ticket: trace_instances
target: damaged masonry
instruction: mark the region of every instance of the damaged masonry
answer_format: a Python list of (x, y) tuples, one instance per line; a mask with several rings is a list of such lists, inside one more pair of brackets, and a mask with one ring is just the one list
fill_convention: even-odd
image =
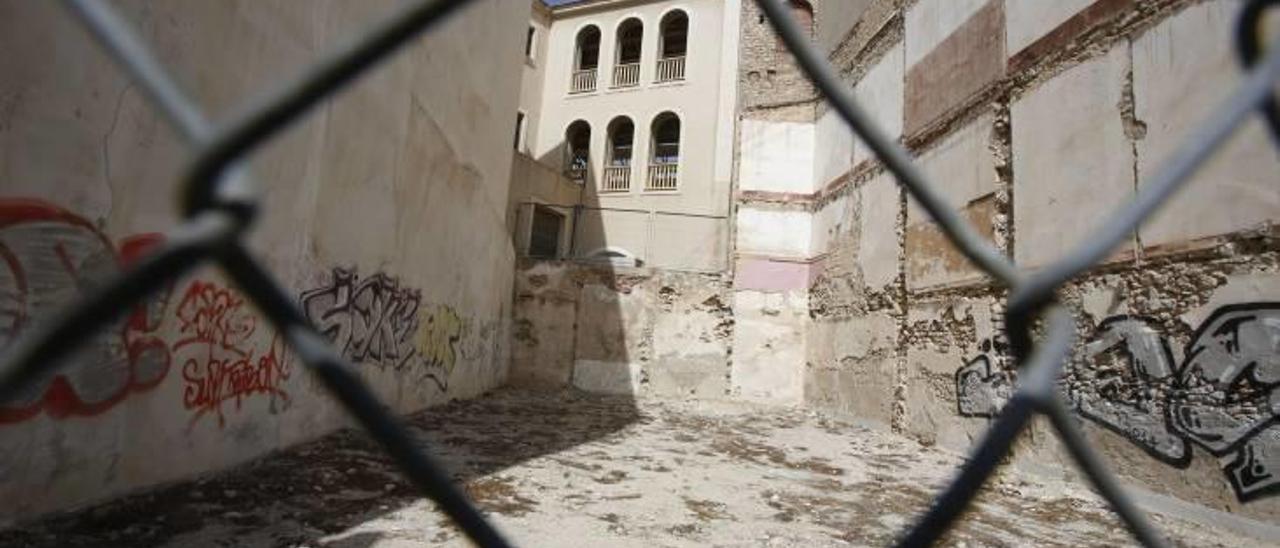
[[(941, 224), (803, 72), (755, 0), (472, 0), (288, 127), (246, 163), (263, 192), (245, 244), (305, 319), (382, 405), (509, 542), (519, 545), (880, 546), (903, 540), (1018, 399), (1019, 381), (1010, 285), (965, 257)], [(220, 259), (169, 280), (77, 344), (48, 371), (0, 400), (0, 546), (465, 546), (474, 532), (447, 517), (352, 415), (272, 308)], [(1236, 53), (1238, 17), (1264, 2), (1226, 0), (772, 0), (880, 130), (903, 148), (943, 201), (985, 243), (1027, 275), (1051, 270), (1178, 158), (1180, 148), (1247, 78)], [(1161, 537), (1181, 546), (1280, 545), (1280, 154), (1263, 116), (1249, 116), (1157, 212), (1133, 227), (1103, 259), (1055, 289), (1075, 334), (1054, 390), (1083, 436)], [(134, 81), (79, 24), (83, 2), (0, 2), (0, 127), (0, 364), (7, 364), (63, 310), (183, 241), (173, 200), (192, 153), (145, 81)], [(211, 120), (220, 120), (397, 12), (400, 2), (268, 3), (120, 0), (108, 4)], [(957, 546), (1129, 544), (1134, 529), (1077, 466), (1057, 424), (1032, 417), (960, 517), (936, 541)], [(1249, 29), (1280, 36), (1280, 17), (1270, 13)], [(1038, 342), (1056, 334), (1048, 320), (1031, 329)]]

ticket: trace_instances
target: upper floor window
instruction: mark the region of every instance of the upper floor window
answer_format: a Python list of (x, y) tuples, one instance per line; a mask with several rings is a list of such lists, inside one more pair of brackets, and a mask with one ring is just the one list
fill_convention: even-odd
[(664, 112), (653, 119), (651, 130), (652, 141), (651, 148), (651, 157), (646, 184), (646, 190), (673, 190), (677, 188), (678, 171), (680, 155), (680, 144), (681, 122), (676, 114), (669, 112)]
[(629, 18), (618, 25), (617, 36), (616, 60), (613, 77), (613, 87), (625, 87), (634, 86), (639, 83), (639, 66), (641, 55), (641, 46), (643, 38), (643, 24), (639, 19)]
[(655, 77), (658, 82), (684, 80), (688, 37), (688, 17), (683, 11), (675, 10), (665, 14), (660, 23), (660, 53)]
[(616, 167), (630, 166), (632, 156), (634, 137), (634, 125), (629, 118), (622, 116), (617, 118), (610, 124), (609, 139), (609, 150), (608, 165)]
[(578, 120), (567, 126), (565, 140), (566, 145), (565, 172), (568, 178), (580, 184), (586, 181), (589, 165), (589, 153), (591, 134), (590, 124), (582, 120)]
[(601, 191), (609, 192), (629, 190), (630, 184), (631, 164), (634, 140), (634, 125), (630, 119), (624, 116), (619, 116), (609, 123), (608, 130), (606, 166), (604, 170)]
[(579, 31), (575, 43), (574, 69), (571, 82), (571, 92), (586, 92), (596, 90), (596, 75), (599, 62), (601, 35), (599, 28), (592, 24)]
[(528, 59), (533, 59), (536, 30), (534, 26), (529, 26), (527, 30), (525, 49), (525, 54)]

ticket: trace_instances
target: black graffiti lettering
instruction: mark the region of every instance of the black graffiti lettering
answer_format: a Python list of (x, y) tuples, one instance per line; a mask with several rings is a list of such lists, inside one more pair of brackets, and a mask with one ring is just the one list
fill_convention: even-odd
[[(1280, 351), (1274, 342), (1280, 339), (1280, 303), (1253, 303), (1220, 307), (1198, 327), (1185, 348), (1181, 365), (1177, 367), (1168, 343), (1154, 327), (1154, 322), (1139, 317), (1117, 316), (1103, 320), (1059, 385), (1076, 412), (1086, 419), (1122, 435), (1154, 457), (1175, 467), (1189, 466), (1192, 443), (1216, 457), (1234, 455), (1234, 459), (1222, 468), (1239, 500), (1245, 501), (1280, 492), (1280, 399)], [(1013, 371), (990, 370), (992, 361), (985, 352), (956, 371), (956, 388), (961, 416), (995, 416), (1011, 389)]]
[(303, 292), (300, 301), (305, 315), (341, 352), (344, 357), (355, 363), (368, 364), (399, 371), (411, 368), (421, 371), (422, 378), (430, 381), (442, 391), (446, 391), (449, 377), (457, 361), (457, 346), (467, 331), (467, 324), (452, 308), (442, 305), (424, 305), (419, 291), (401, 285), (398, 279), (379, 272), (363, 279), (352, 269), (333, 268), (330, 284)]

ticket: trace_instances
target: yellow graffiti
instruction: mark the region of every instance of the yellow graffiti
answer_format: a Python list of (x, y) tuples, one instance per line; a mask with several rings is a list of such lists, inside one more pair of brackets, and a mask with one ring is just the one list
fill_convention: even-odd
[(446, 380), (452, 372), (457, 362), (457, 344), (463, 336), (467, 326), (466, 321), (459, 316), (454, 309), (446, 305), (425, 305), (422, 311), (416, 341), (416, 347), (427, 367), (443, 369)]

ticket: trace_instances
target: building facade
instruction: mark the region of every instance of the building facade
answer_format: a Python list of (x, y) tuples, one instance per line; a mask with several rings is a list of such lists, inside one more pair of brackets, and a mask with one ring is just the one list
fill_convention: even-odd
[[(724, 270), (728, 248), (728, 220), (732, 179), (739, 1), (712, 0), (592, 0), (553, 7), (536, 0), (528, 31), (522, 96), (514, 140), (517, 154), (555, 170), (579, 191), (572, 203), (557, 203), (525, 181), (515, 181), (517, 208), (523, 230), (516, 241), (532, 255), (582, 258), (609, 257), (633, 264), (692, 270)], [(547, 227), (559, 227), (558, 236), (548, 237)], [(548, 241), (560, 242), (557, 250), (547, 248)], [(563, 190), (550, 193), (555, 198), (566, 194)]]
[[(730, 187), (732, 244), (725, 276), (683, 285), (658, 272), (652, 280), (582, 286), (575, 305), (580, 312), (603, 302), (617, 307), (628, 351), (608, 354), (607, 362), (643, 381), (615, 390), (799, 405), (850, 416), (931, 445), (969, 452), (1011, 394), (1018, 375), (1003, 332), (1007, 290), (968, 262), (800, 72), (753, 0), (722, 8), (738, 10), (736, 92)], [(887, 136), (900, 143), (958, 214), (1021, 269), (1040, 269), (1089, 240), (1095, 229), (1173, 159), (1177, 149), (1243, 80), (1232, 46), (1233, 26), (1242, 3), (1228, 0), (790, 0), (786, 3), (860, 105)], [(1106, 259), (1062, 288), (1058, 298), (1075, 313), (1079, 337), (1059, 387), (1091, 442), (1146, 507), (1275, 539), (1280, 498), (1280, 369), (1280, 264), (1278, 158), (1260, 117), (1244, 123), (1173, 198)], [(560, 112), (540, 122), (538, 150), (556, 159), (563, 130), (580, 116), (596, 131), (621, 110), (638, 119), (663, 112), (640, 94), (612, 89), (615, 27), (601, 27), (604, 41), (593, 92), (573, 93), (584, 69), (568, 36), (552, 50), (541, 98)], [(545, 345), (558, 332), (572, 349), (558, 379), (575, 379), (598, 365), (594, 324), (555, 324), (563, 310), (527, 307), (518, 299), (515, 310), (543, 346), (518, 368), (531, 378), (557, 362)], [(1058, 477), (1076, 477), (1072, 460), (1050, 432), (1037, 424), (1008, 456), (1013, 468)], [(599, 180), (611, 157), (606, 136), (592, 135), (587, 192), (598, 203), (650, 203), (671, 197), (634, 185), (613, 195)], [(567, 292), (554, 281), (581, 277), (540, 268), (516, 274), (517, 298), (549, 303)], [(588, 2), (565, 31), (576, 37), (600, 7), (617, 3)], [(641, 67), (640, 83), (652, 82), (656, 67)], [(613, 25), (627, 16), (606, 10)]]

